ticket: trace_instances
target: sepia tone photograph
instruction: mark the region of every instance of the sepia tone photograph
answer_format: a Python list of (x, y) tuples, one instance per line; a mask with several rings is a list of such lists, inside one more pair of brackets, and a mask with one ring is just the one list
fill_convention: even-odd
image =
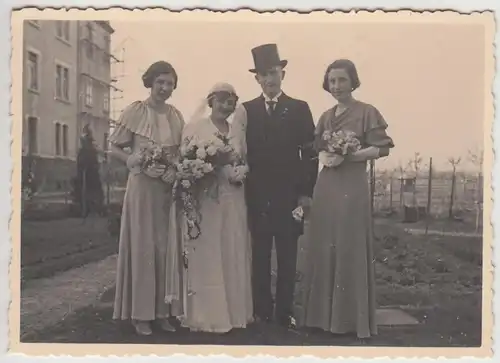
[(407, 12), (288, 14), (275, 13), (148, 10), (54, 11), (28, 9), (13, 12), (13, 120), (13, 158), (19, 169), (14, 172), (13, 259), (11, 274), (13, 302), (11, 325), (18, 350), (46, 343), (68, 345), (89, 344), (85, 354), (98, 354), (94, 344), (115, 346), (116, 350), (130, 353), (134, 346), (254, 346), (256, 352), (285, 345), (305, 354), (307, 347), (384, 347), (377, 355), (388, 356), (387, 348), (441, 348), (441, 356), (463, 347), (462, 355), (491, 355), (491, 224), (492, 97), (494, 20), (492, 14), (427, 14)]

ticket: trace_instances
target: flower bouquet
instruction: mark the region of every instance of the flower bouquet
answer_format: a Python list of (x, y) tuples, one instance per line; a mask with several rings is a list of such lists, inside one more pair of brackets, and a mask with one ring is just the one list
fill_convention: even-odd
[(144, 170), (155, 165), (163, 165), (167, 167), (170, 167), (174, 165), (174, 154), (170, 153), (164, 148), (160, 145), (152, 141), (150, 141), (141, 147), (139, 152), (140, 158), (140, 162), (141, 170)]
[(204, 188), (215, 180), (217, 171), (227, 165), (234, 161), (234, 150), (230, 144), (228, 138), (221, 134), (216, 133), (211, 139), (200, 139), (196, 137), (187, 138), (181, 147), (181, 157), (180, 161), (177, 165), (177, 173), (176, 180), (174, 184), (174, 196), (179, 197), (182, 203), (184, 215), (186, 216), (188, 229), (188, 235), (190, 239), (197, 239), (201, 234), (200, 224), (201, 218), (199, 211), (198, 195), (201, 189), (206, 191), (209, 188)]
[(335, 132), (328, 130), (322, 134), (322, 138), (326, 144), (326, 151), (343, 156), (345, 156), (361, 149), (361, 144), (355, 133), (351, 131), (347, 131), (341, 130)]

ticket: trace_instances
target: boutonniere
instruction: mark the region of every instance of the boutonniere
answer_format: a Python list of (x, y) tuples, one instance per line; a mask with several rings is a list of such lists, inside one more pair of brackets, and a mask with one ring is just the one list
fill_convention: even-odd
[(288, 113), (289, 110), (286, 106), (285, 108), (282, 112), (281, 115), (281, 119), (284, 119)]

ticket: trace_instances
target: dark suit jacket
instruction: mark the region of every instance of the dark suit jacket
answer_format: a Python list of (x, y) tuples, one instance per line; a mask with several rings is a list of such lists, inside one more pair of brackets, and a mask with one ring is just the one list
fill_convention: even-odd
[[(248, 153), (249, 172), (246, 184), (246, 195), (249, 212), (250, 228), (263, 228), (262, 223), (273, 224), (275, 228), (293, 228), (292, 210), (297, 207), (299, 196), (312, 196), (313, 190), (318, 174), (318, 166), (317, 155), (313, 148), (315, 126), (309, 106), (305, 101), (292, 98), (283, 93), (280, 97), (275, 109), (273, 116), (268, 115), (264, 98), (260, 96), (243, 104), (247, 112), (248, 117), (246, 137)], [(302, 233), (302, 226), (299, 222), (299, 233)]]

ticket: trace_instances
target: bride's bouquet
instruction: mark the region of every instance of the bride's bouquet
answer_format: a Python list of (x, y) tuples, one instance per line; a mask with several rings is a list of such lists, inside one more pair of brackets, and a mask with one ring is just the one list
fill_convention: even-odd
[(217, 171), (222, 168), (234, 162), (234, 148), (230, 145), (228, 137), (216, 132), (211, 139), (201, 139), (195, 136), (186, 139), (181, 146), (181, 157), (177, 167), (177, 171), (176, 180), (174, 184), (174, 195), (180, 197), (183, 207), (183, 212), (186, 217), (188, 226), (188, 235), (190, 239), (197, 239), (201, 234), (200, 223), (201, 217), (197, 198), (201, 188), (207, 190), (211, 182), (215, 180)]
[(326, 147), (326, 151), (343, 156), (353, 153), (361, 149), (361, 144), (355, 133), (351, 131), (347, 131), (341, 130), (335, 132), (328, 130), (322, 134), (322, 139), (324, 140)]

